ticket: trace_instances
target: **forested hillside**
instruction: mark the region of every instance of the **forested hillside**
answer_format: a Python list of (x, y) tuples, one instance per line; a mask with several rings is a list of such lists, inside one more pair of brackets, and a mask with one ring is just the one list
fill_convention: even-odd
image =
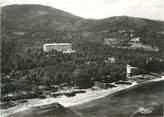
[[(142, 70), (138, 73), (159, 72), (159, 73), (164, 69), (161, 61), (164, 44), (164, 22), (151, 20), (147, 19), (124, 16), (120, 16), (97, 20), (85, 19), (57, 9), (48, 6), (34, 5), (10, 5), (2, 7), (1, 14), (2, 29), (1, 32), (1, 52), (2, 60), (1, 64), (2, 82), (2, 92), (4, 95), (10, 93), (18, 93), (23, 91), (30, 92), (34, 90), (37, 85), (45, 85), (49, 87), (52, 85), (56, 85), (64, 83), (72, 83), (82, 88), (90, 87), (92, 84), (92, 78), (96, 78), (98, 79), (102, 76), (110, 75), (112, 79), (108, 79), (110, 82), (120, 80), (126, 80), (126, 64), (128, 63), (140, 68)], [(128, 44), (131, 38), (140, 37), (141, 39), (141, 43), (159, 47), (159, 52), (145, 51), (142, 49), (134, 49), (136, 50), (115, 48), (111, 45), (104, 45), (104, 39), (110, 39), (119, 40), (119, 46), (123, 46), (123, 44)], [(43, 43), (53, 43), (55, 42), (67, 42), (71, 43), (76, 51), (76, 53), (70, 54), (64, 54), (57, 52), (47, 53), (43, 51)], [(115, 63), (107, 62), (110, 57), (117, 59)], [(148, 61), (151, 57), (153, 61)]]

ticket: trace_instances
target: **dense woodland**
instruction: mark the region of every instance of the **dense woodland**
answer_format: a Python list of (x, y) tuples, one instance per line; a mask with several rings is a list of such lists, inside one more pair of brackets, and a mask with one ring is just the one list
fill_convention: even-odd
[[(139, 68), (141, 69), (138, 74), (142, 74), (150, 72), (161, 72), (164, 70), (162, 61), (156, 58), (160, 58), (160, 54), (152, 52), (146, 52), (142, 50), (124, 50), (102, 45), (103, 44), (92, 42), (82, 42), (78, 44), (77, 52), (70, 54), (64, 54), (60, 52), (54, 51), (47, 53), (40, 49), (30, 49), (26, 50), (25, 54), (15, 55), (12, 61), (7, 61), (2, 67), (2, 77), (1, 81), (2, 85), (2, 96), (9, 93), (20, 94), (24, 91), (27, 92), (32, 92), (37, 91), (37, 86), (42, 85), (47, 86), (50, 90), (51, 86), (68, 83), (72, 83), (76, 86), (80, 88), (85, 88), (92, 87), (93, 83), (92, 79), (99, 79), (103, 76), (111, 76), (109, 82), (121, 80), (126, 80), (126, 65), (127, 63)], [(110, 57), (115, 57), (116, 61), (115, 63), (105, 62)], [(151, 61), (149, 61), (150, 57), (153, 58)], [(3, 45), (2, 48), (6, 48)], [(9, 47), (8, 49), (5, 51), (9, 51)]]

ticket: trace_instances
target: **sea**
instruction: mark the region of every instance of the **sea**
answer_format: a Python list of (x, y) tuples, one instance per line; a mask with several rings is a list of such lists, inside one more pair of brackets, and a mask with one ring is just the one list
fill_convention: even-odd
[(164, 116), (163, 112), (164, 100), (164, 81), (155, 81), (157, 82), (153, 82), (143, 83), (126, 90), (120, 91), (118, 92), (103, 98), (94, 101), (79, 105), (71, 107), (69, 108), (79, 113), (81, 113), (81, 116), (86, 117), (137, 117), (162, 117)]

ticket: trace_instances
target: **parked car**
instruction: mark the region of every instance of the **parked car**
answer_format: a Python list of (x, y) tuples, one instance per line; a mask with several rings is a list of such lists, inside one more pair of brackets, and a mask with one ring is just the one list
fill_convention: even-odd
[(45, 95), (41, 95), (37, 98), (41, 99), (45, 99), (47, 97)]
[(72, 91), (77, 94), (80, 93), (85, 93), (87, 91), (83, 90), (79, 90), (75, 91)]
[(123, 81), (119, 81), (114, 84), (120, 84), (131, 85), (132, 83), (131, 82)]
[(76, 95), (76, 93), (74, 92), (70, 92), (63, 94), (66, 95), (68, 97), (72, 97)]
[(16, 103), (20, 104), (18, 103), (25, 103), (29, 101), (27, 100), (20, 100)]
[(60, 97), (64, 94), (60, 93), (55, 93), (51, 94), (51, 96), (57, 98), (55, 97)]

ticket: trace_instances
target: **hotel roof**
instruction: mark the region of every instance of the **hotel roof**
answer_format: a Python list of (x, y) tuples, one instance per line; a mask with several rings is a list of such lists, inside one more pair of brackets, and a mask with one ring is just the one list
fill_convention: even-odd
[(45, 43), (47, 44), (43, 44), (46, 45), (73, 45), (70, 43)]

